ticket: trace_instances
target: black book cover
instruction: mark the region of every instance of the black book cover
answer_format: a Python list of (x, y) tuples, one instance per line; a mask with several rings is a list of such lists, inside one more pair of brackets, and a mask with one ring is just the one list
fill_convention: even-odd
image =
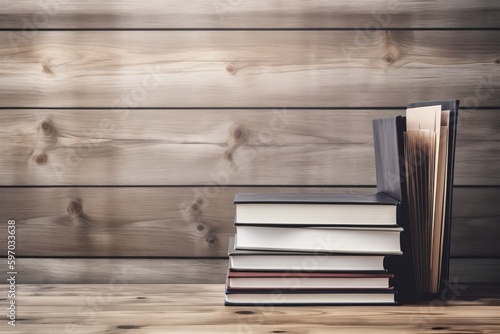
[(397, 205), (400, 203), (387, 195), (381, 193), (364, 195), (358, 194), (334, 194), (308, 193), (289, 193), (285, 194), (281, 193), (236, 193), (234, 201), (235, 204), (313, 204), (351, 204), (382, 205)]

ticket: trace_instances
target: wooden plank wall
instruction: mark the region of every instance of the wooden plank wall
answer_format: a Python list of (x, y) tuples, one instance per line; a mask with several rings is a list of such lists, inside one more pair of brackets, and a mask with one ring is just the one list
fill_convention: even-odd
[[(464, 107), (460, 114), (457, 146), (451, 272), (460, 282), (500, 282), (500, 144), (500, 3), (489, 1), (324, 1), (235, 0), (153, 1), (112, 0), (108, 1), (29, 0), (5, 2), (0, 10), (0, 228), (5, 232), (8, 218), (17, 220), (18, 281), (22, 283), (106, 283), (119, 276), (130, 282), (173, 283), (222, 283), (227, 265), (226, 252), (228, 237), (234, 233), (232, 198), (236, 192), (292, 192), (373, 193), (375, 182), (371, 119), (402, 114), (408, 102), (460, 98)], [(5, 245), (6, 233), (0, 233), (0, 245)]]

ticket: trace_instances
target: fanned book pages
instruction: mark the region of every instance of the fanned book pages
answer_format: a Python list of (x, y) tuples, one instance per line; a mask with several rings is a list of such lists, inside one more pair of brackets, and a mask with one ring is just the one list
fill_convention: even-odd
[[(449, 161), (450, 139), (450, 113), (452, 108), (443, 108), (442, 104), (428, 105), (415, 104), (407, 109), (405, 139), (406, 163), (407, 171), (406, 176), (409, 205), (409, 216), (415, 267), (417, 275), (417, 291), (424, 293), (439, 293), (443, 272), (443, 256), (445, 243), (446, 207), (451, 204), (446, 201), (447, 185), (453, 181), (448, 179), (448, 164), (454, 163)], [(456, 115), (452, 114), (453, 120), (456, 121)]]

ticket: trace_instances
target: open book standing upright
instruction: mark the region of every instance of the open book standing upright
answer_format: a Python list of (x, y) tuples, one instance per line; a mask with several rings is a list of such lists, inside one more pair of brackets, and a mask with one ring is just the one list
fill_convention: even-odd
[(412, 299), (426, 295), (439, 293), (443, 291), (448, 280), (451, 219), (451, 211), (457, 116), (459, 101), (447, 101), (413, 103), (408, 106), (406, 118), (399, 116), (395, 118), (375, 120), (373, 124), (377, 177), (377, 191), (382, 192), (402, 202), (399, 221), (405, 230), (402, 236), (402, 248), (404, 255), (402, 259), (395, 259), (391, 264), (398, 280), (395, 285), (400, 292), (401, 299)]

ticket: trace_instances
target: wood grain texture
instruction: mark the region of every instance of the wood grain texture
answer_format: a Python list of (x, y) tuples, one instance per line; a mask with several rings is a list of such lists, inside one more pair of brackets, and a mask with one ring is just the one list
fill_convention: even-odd
[[(228, 238), (236, 232), (233, 226), (234, 216), (233, 200), (235, 192), (308, 192), (365, 193), (375, 191), (370, 188), (327, 188), (323, 189), (311, 188), (221, 188), (217, 187), (195, 188), (144, 188), (0, 188), (0, 210), (2, 217), (0, 224), (6, 229), (7, 219), (16, 219), (17, 251), (18, 256), (149, 256), (153, 257), (170, 256), (192, 257), (217, 256), (227, 256)], [(6, 234), (1, 234), (0, 238), (2, 242), (6, 241)], [(6, 254), (6, 248), (1, 250), (1, 254)]]
[[(243, 185), (332, 185), (375, 184), (372, 119), (404, 114), (405, 110), (296, 110), (284, 109), (248, 110), (183, 110), (173, 109), (151, 110), (25, 110), (7, 109), (0, 112), (0, 149), (3, 153), (0, 159), (0, 185), (197, 185), (202, 184)], [(499, 144), (500, 113), (497, 109), (487, 110), (464, 110), (460, 112), (456, 162), (455, 185), (500, 185), (500, 160)]]
[[(87, 259), (77, 258), (19, 258), (16, 264), (18, 274), (17, 283), (26, 284), (108, 284), (119, 281), (125, 284), (144, 284), (183, 283), (187, 284), (210, 283), (224, 283), (229, 261), (225, 258), (217, 259), (157, 259), (151, 258), (145, 259), (115, 258), (111, 259), (105, 258), (91, 258)], [(489, 283), (500, 284), (500, 259), (459, 259), (451, 258), (450, 263), (450, 281), (459, 283), (471, 288), (471, 293), (477, 294), (477, 290), (472, 282), (484, 284)], [(6, 271), (0, 272), (1, 287), (7, 279)], [(483, 289), (483, 294), (488, 294)]]
[(360, 28), (410, 27), (414, 28), (427, 27), (499, 27), (500, 15), (500, 6), (496, 2), (483, 0), (474, 2), (462, 0), (450, 2), (443, 0), (429, 2), (402, 0), (398, 1), (368, 0), (352, 2), (347, 0), (336, 1), (312, 0), (306, 2), (298, 0), (281, 1), (277, 0), (216, 0), (212, 1), (196, 0), (192, 1), (174, 0), (167, 1), (155, 0), (140, 2), (130, 0), (92, 1), (48, 0), (41, 3), (34, 0), (6, 2), (2, 7), (0, 17), (0, 28), (13, 28), (24, 29), (30, 25), (40, 28), (223, 28)]
[[(5, 154), (0, 159), (1, 183), (5, 185), (46, 185), (63, 184), (76, 185), (179, 184), (183, 185), (202, 184), (342, 184), (374, 184), (371, 119), (395, 114), (391, 111), (375, 111), (289, 110), (277, 109), (273, 110), (21, 110), (5, 110), (0, 113), (0, 122), (5, 125), (0, 130), (0, 147)], [(360, 127), (360, 135), (353, 133)]]
[(452, 280), (456, 277), (458, 281), (467, 284), (467, 282), (482, 283), (490, 283), (490, 282), (498, 284), (500, 283), (500, 259), (479, 259), (472, 258), (468, 259), (450, 259), (450, 279)]
[[(232, 199), (236, 191), (281, 192), (373, 192), (374, 188), (301, 188), (308, 185), (373, 185), (375, 181), (370, 119), (402, 113), (398, 110), (287, 110), (283, 108), (374, 107), (402, 107), (412, 101), (458, 98), (466, 108), (492, 107), (461, 112), (459, 120), (455, 185), (500, 185), (499, 153), (500, 103), (500, 41), (497, 30), (475, 30), (479, 28), (500, 28), (500, 3), (489, 1), (322, 1), (239, 0), (149, 1), (113, 0), (107, 1), (29, 0), (4, 2), (0, 11), (0, 29), (19, 29), (0, 32), (0, 107), (68, 108), (91, 107), (97, 110), (2, 110), (0, 116), (0, 185), (113, 185), (212, 185), (207, 188), (164, 187), (160, 188), (0, 188), (0, 229), (10, 217), (17, 220), (19, 255), (64, 257), (55, 259), (21, 258), (21, 282), (108, 283), (118, 274), (127, 274), (131, 282), (168, 283), (223, 283), (226, 259), (161, 259), (156, 257), (225, 257), (228, 237), (234, 233)], [(456, 256), (499, 257), (500, 248), (495, 236), (500, 234), (499, 188), (455, 188), (451, 253)], [(234, 332), (234, 320), (214, 322), (221, 313), (205, 311), (209, 324), (162, 318), (154, 308), (150, 322), (123, 324), (114, 306), (101, 319), (112, 319), (111, 323), (82, 322), (77, 326), (81, 333), (134, 331), (141, 332)], [(500, 265), (498, 259), (452, 259), (451, 274), (461, 282), (499, 282)], [(446, 327), (434, 319), (417, 328), (407, 321), (380, 328), (385, 332), (425, 331), (464, 332), (471, 328), (459, 318), (446, 318)], [(368, 330), (358, 322), (348, 323), (298, 323), (287, 332), (323, 332), (355, 326), (354, 333)], [(43, 317), (35, 307), (33, 319), (25, 317), (22, 332), (38, 331)], [(291, 188), (220, 188), (216, 185), (285, 185)], [(281, 331), (283, 326), (271, 321), (254, 331)], [(496, 321), (482, 322), (478, 330), (497, 333)], [(60, 332), (61, 322), (43, 322), (47, 331)], [(42, 31), (38, 29), (98, 29), (94, 31)], [(410, 30), (371, 30), (397, 27)], [(164, 108), (159, 110), (131, 109), (143, 107)], [(0, 233), (0, 245), (5, 243), (5, 235)], [(270, 108), (261, 110), (242, 109), (253, 107)], [(446, 28), (432, 31), (419, 28)], [(99, 258), (63, 258), (74, 256)]]
[(500, 244), (497, 239), (500, 234), (500, 194), (500, 188), (481, 189), (480, 191), (474, 191), (471, 189), (459, 189), (455, 188), (453, 195), (453, 213), (451, 241), (451, 254), (457, 256), (500, 256)]
[[(235, 193), (240, 192), (367, 193), (375, 192), (375, 188), (305, 188), (297, 187), (281, 188), (277, 187), (255, 188), (219, 188), (215, 187), (197, 188), (119, 188), (0, 188), (0, 228), (6, 229), (7, 219), (16, 219), (17, 239), (17, 255), (22, 256), (82, 256), (105, 257), (113, 256), (186, 257), (227, 256), (227, 239), (236, 232), (233, 227), (234, 215), (233, 197)], [(500, 213), (497, 205), (500, 192), (498, 188), (455, 188), (452, 236), (452, 255), (483, 256), (500, 256), (500, 251), (496, 238), (500, 230)], [(6, 243), (6, 234), (1, 234), (0, 242)], [(1, 254), (6, 255), (6, 249), (1, 249)]]
[[(72, 284), (76, 283), (95, 284), (112, 284), (116, 282), (123, 284), (135, 284), (139, 283), (156, 284), (178, 284), (223, 283), (227, 272), (228, 264), (228, 259), (150, 259), (146, 258), (136, 259), (115, 258), (91, 259), (73, 258), (69, 259), (53, 258), (36, 259), (32, 258), (22, 258), (16, 260), (17, 277), (17, 283), (22, 284), (26, 283), (47, 284), (57, 283)], [(2, 272), (2, 285), (8, 277)]]
[[(403, 305), (399, 307), (390, 306), (370, 307), (226, 307), (222, 305), (224, 286), (220, 284), (185, 284), (125, 285), (120, 283), (100, 285), (19, 285), (19, 309), (15, 332), (25, 334), (36, 332), (61, 333), (65, 332), (92, 333), (251, 333), (259, 334), (270, 333), (355, 333), (366, 332), (378, 334), (393, 333), (430, 333), (436, 331), (447, 334), (477, 332), (488, 334), (497, 333), (500, 329), (498, 314), (498, 300), (487, 298), (473, 301), (455, 300), (448, 301), (448, 307), (438, 300), (416, 304)], [(4, 320), (0, 325), (0, 330), (8, 332), (12, 330)]]
[(185, 107), (337, 107), (360, 106), (365, 107), (404, 106), (413, 101), (437, 100), (451, 97), (461, 99), (468, 107), (500, 105), (500, 95), (494, 93), (500, 86), (500, 69), (498, 55), (500, 40), (496, 31), (445, 31), (399, 30), (395, 31), (51, 31), (37, 32), (36, 38), (26, 38), (14, 43), (13, 32), (0, 32), (0, 89), (0, 107)]

